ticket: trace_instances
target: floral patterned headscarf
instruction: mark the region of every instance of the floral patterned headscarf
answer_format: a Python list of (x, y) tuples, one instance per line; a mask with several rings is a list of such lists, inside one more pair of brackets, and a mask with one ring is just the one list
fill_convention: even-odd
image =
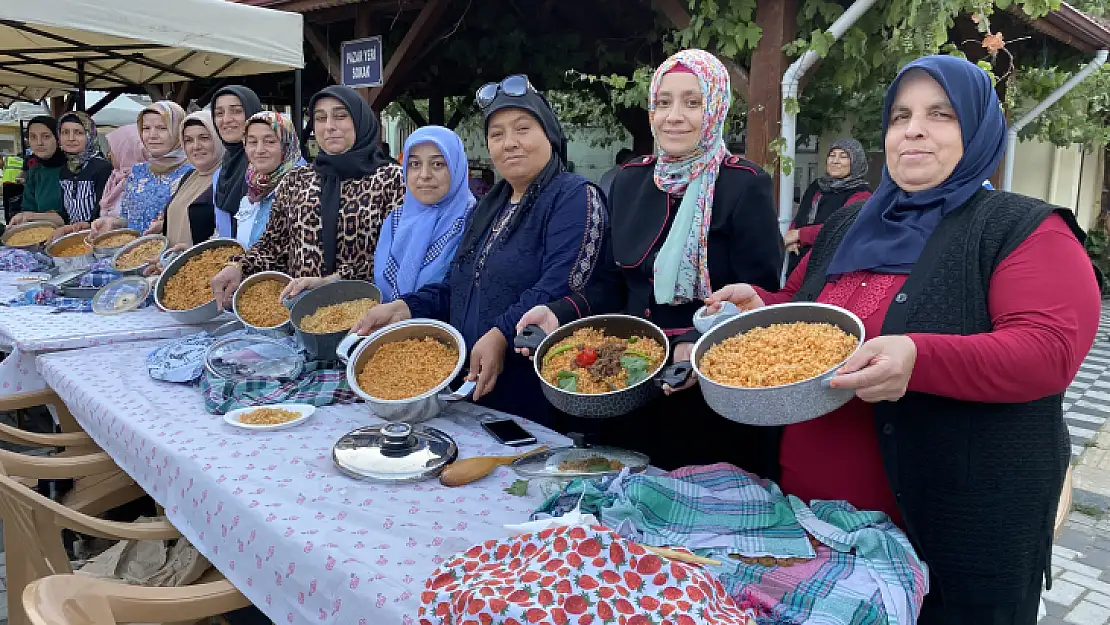
[(247, 195), (249, 202), (256, 203), (274, 191), (286, 173), (298, 166), (302, 159), (297, 133), (294, 124), (289, 116), (273, 111), (264, 111), (251, 116), (246, 123), (247, 131), (253, 124), (264, 124), (276, 132), (282, 151), (282, 161), (274, 171), (267, 174), (258, 172), (253, 163), (249, 164), (246, 173)]
[[(143, 109), (137, 117), (137, 125), (141, 133), (143, 116), (149, 114), (158, 114), (163, 120), (170, 132), (171, 150), (164, 155), (159, 157), (150, 156), (147, 161), (152, 172), (159, 175), (168, 173), (175, 170), (187, 162), (187, 158), (182, 143), (182, 127), (186, 113), (181, 106), (172, 101), (165, 100), (155, 102)], [(148, 156), (151, 151), (147, 150)]]
[(706, 298), (712, 293), (708, 271), (707, 238), (711, 219), (715, 185), (721, 163), (729, 154), (725, 143), (724, 126), (731, 104), (731, 86), (728, 72), (715, 56), (702, 50), (691, 49), (678, 52), (662, 63), (655, 71), (650, 87), (649, 110), (653, 111), (663, 77), (672, 72), (689, 72), (696, 76), (702, 88), (704, 112), (699, 138), (693, 152), (685, 155), (671, 155), (660, 149), (657, 154), (654, 176), (655, 184), (660, 190), (683, 197), (674, 221), (654, 264), (654, 297), (659, 304), (678, 304)]
[(58, 127), (60, 136), (62, 125), (66, 123), (79, 123), (86, 131), (86, 144), (80, 153), (66, 153), (68, 169), (74, 173), (80, 172), (87, 162), (99, 153), (96, 123), (84, 112), (75, 111), (64, 114), (59, 120)]

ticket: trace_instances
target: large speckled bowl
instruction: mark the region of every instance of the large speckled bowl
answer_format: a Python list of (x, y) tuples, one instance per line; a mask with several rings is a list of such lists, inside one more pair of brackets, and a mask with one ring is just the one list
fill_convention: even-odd
[(858, 338), (857, 350), (866, 338), (863, 323), (856, 315), (844, 309), (831, 305), (815, 303), (788, 303), (765, 307), (743, 313), (716, 326), (702, 336), (694, 347), (692, 359), (702, 393), (708, 405), (717, 413), (730, 420), (750, 425), (769, 426), (787, 425), (807, 421), (829, 413), (847, 403), (854, 395), (854, 390), (835, 390), (828, 387), (828, 381), (843, 362), (837, 364), (817, 377), (781, 386), (760, 388), (745, 388), (725, 385), (712, 381), (701, 372), (698, 366), (702, 358), (713, 345), (752, 329), (777, 324), (800, 322), (829, 323)]

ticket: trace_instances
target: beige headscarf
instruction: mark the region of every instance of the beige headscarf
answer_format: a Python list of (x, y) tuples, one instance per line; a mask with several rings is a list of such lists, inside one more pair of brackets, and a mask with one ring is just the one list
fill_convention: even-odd
[(170, 151), (160, 157), (149, 156), (147, 160), (152, 172), (159, 175), (168, 173), (183, 165), (187, 161), (182, 144), (182, 137), (181, 133), (183, 121), (186, 116), (184, 109), (173, 101), (164, 100), (155, 102), (145, 108), (138, 114), (136, 122), (141, 134), (142, 120), (145, 114), (157, 114), (163, 119), (170, 133), (172, 144)]
[(189, 206), (206, 191), (211, 191), (213, 174), (219, 168), (225, 149), (215, 129), (210, 112), (206, 109), (194, 112), (184, 117), (176, 131), (183, 141), (185, 127), (195, 121), (203, 125), (213, 140), (215, 156), (207, 169), (201, 169), (196, 163), (192, 163), (196, 170), (181, 179), (167, 206), (164, 230), (171, 246), (182, 244), (190, 246), (196, 243), (192, 239), (189, 217)]

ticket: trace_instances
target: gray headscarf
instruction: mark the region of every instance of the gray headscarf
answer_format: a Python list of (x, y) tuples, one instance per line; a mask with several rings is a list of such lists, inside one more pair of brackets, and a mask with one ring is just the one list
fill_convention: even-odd
[(842, 139), (833, 143), (829, 150), (829, 154), (836, 149), (844, 150), (849, 156), (851, 165), (849, 175), (843, 178), (833, 178), (827, 175), (819, 178), (817, 182), (822, 193), (833, 193), (855, 188), (866, 184), (865, 177), (868, 171), (868, 163), (866, 153), (860, 142), (854, 139)]

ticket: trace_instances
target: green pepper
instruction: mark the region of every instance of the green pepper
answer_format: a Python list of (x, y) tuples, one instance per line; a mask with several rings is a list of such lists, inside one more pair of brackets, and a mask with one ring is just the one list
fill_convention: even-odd
[(573, 345), (562, 345), (551, 350), (545, 355), (544, 360), (544, 364), (546, 364), (555, 356), (567, 352), (576, 347)]
[(624, 353), (626, 355), (638, 356), (646, 360), (650, 361), (650, 359), (647, 355), (637, 351), (630, 349), (626, 349)]
[(629, 345), (636, 343), (639, 339), (639, 337), (635, 336), (633, 336), (626, 340)]

